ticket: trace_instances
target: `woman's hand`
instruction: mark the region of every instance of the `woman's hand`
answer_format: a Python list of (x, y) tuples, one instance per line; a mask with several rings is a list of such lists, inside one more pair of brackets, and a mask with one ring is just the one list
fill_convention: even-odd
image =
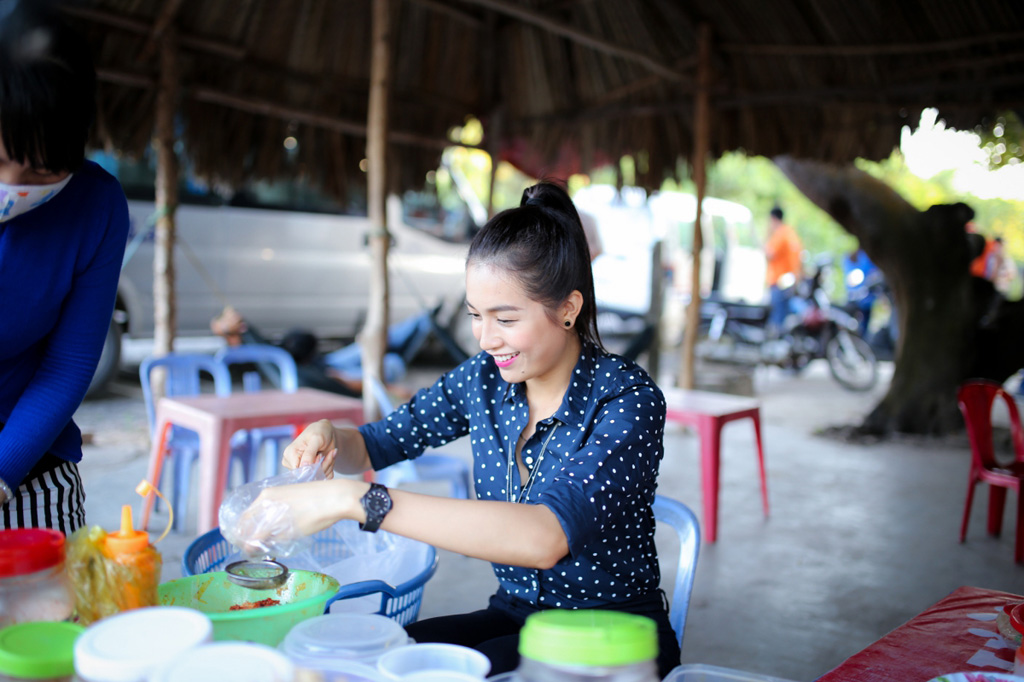
[(303, 466), (319, 463), (326, 478), (331, 480), (334, 476), (334, 462), (337, 452), (337, 445), (334, 427), (329, 420), (324, 419), (309, 425), (302, 432), (285, 450), (282, 460), (282, 465), (290, 470)]
[(340, 478), (332, 481), (317, 481), (265, 488), (243, 513), (238, 524), (238, 533), (243, 543), (243, 550), (251, 556), (266, 555), (276, 555), (276, 549), (289, 544), (299, 538), (311, 535), (327, 528), (344, 518), (356, 518), (362, 509), (360, 499), (368, 487), (367, 483), (357, 480)]

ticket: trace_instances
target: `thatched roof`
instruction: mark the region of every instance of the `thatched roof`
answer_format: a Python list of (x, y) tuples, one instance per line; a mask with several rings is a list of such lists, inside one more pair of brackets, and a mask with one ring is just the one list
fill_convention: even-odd
[[(885, 158), (898, 143), (901, 126), (917, 124), (922, 107), (936, 106), (950, 125), (968, 129), (1007, 109), (1024, 110), (1024, 4), (1018, 0), (908, 2), (888, 0), (393, 0), (393, 53), (391, 165), (394, 187), (421, 186), (426, 171), (436, 167), (449, 130), (472, 115), (484, 121), (489, 146), (499, 137), (503, 154), (534, 172), (559, 172), (629, 153), (637, 156), (638, 182), (656, 185), (692, 152), (697, 28), (709, 25), (713, 60), (711, 154), (737, 149), (770, 156), (781, 153), (832, 161)], [(370, 0), (83, 0), (67, 11), (97, 47), (101, 108), (98, 139), (128, 153), (139, 153), (150, 141), (159, 61), (155, 38), (174, 25), (180, 46), (183, 139), (197, 170), (229, 182), (305, 171), (339, 194), (365, 181), (358, 164), (364, 157), (370, 62)], [(290, 134), (300, 141), (292, 160), (281, 141)]]

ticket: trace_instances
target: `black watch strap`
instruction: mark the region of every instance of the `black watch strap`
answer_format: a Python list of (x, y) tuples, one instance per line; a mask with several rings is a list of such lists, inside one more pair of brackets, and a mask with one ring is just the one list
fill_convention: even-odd
[(387, 514), (392, 509), (392, 501), (387, 488), (377, 483), (370, 483), (370, 488), (361, 499), (366, 516), (366, 521), (360, 524), (360, 529), (369, 532), (376, 532)]

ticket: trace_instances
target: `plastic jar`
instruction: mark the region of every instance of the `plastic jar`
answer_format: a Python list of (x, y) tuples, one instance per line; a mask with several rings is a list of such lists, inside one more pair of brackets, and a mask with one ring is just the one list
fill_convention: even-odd
[(317, 667), (325, 662), (343, 660), (365, 664), (374, 667), (381, 655), (395, 648), (408, 645), (411, 640), (403, 627), (397, 621), (379, 614), (329, 613), (300, 622), (288, 632), (280, 646), (282, 652), (297, 664), (304, 667)]
[(68, 622), (32, 622), (13, 625), (0, 629), (0, 682), (31, 680), (38, 682), (71, 682), (74, 673), (73, 650), (75, 641), (86, 629), (82, 626)]
[(182, 607), (161, 606), (135, 609), (105, 618), (91, 625), (74, 644), (74, 669), (82, 682), (143, 682), (156, 670), (180, 657), (185, 652), (212, 641), (213, 625), (209, 617), (193, 609)]
[(519, 645), (520, 663), (515, 676), (521, 682), (659, 682), (656, 660), (658, 652), (656, 624), (653, 620), (639, 615), (603, 610), (549, 610), (529, 615), (521, 631)]
[(69, 581), (64, 570), (65, 560), (65, 536), (60, 531), (48, 529), (27, 528), (0, 530), (0, 627), (23, 622), (68, 620), (72, 616), (75, 602)]

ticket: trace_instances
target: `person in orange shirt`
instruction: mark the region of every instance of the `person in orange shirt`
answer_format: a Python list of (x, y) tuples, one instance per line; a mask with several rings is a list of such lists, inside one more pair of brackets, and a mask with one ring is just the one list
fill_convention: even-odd
[(770, 331), (777, 332), (782, 326), (789, 310), (789, 300), (792, 294), (792, 288), (801, 272), (801, 257), (802, 245), (794, 229), (783, 221), (783, 210), (775, 206), (770, 212), (769, 229), (769, 236), (765, 246), (765, 253), (767, 261), (767, 282), (770, 294), (770, 309), (768, 321)]

